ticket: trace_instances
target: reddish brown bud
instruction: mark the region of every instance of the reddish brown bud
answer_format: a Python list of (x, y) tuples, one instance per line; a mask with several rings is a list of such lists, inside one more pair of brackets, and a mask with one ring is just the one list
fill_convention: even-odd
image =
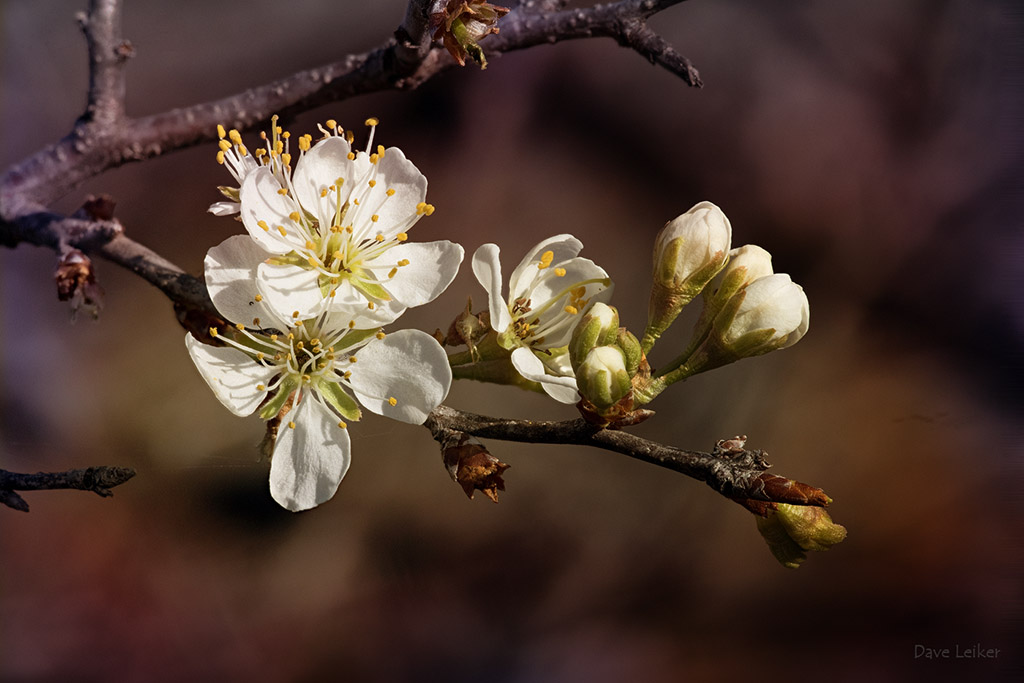
[(474, 437), (461, 433), (453, 433), (442, 442), (442, 454), (444, 464), (452, 479), (460, 485), (471, 500), (475, 491), (480, 490), (494, 502), (498, 502), (498, 491), (505, 491), (505, 486), (501, 474), (511, 466), (500, 461), (488, 452), (485, 445)]
[(71, 249), (64, 251), (54, 275), (57, 287), (58, 299), (62, 301), (71, 301), (72, 319), (76, 317), (78, 311), (83, 308), (89, 311), (93, 318), (97, 318), (103, 305), (103, 291), (96, 281), (91, 261), (84, 253), (76, 249)]
[(434, 39), (441, 39), (445, 47), (462, 67), (468, 56), (480, 64), (481, 68), (486, 68), (486, 58), (478, 43), (486, 36), (499, 31), (496, 25), (499, 18), (510, 12), (509, 8), (493, 5), (483, 0), (449, 0), (442, 10), (431, 15), (431, 26), (436, 27)]

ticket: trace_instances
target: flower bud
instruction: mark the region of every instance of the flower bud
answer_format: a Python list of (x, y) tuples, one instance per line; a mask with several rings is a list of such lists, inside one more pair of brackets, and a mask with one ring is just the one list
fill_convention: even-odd
[(601, 302), (595, 302), (577, 324), (569, 343), (570, 360), (574, 371), (578, 368), (592, 349), (601, 346), (607, 346), (615, 343), (619, 325), (619, 317), (616, 309)]
[(731, 242), (731, 225), (722, 211), (711, 202), (702, 202), (664, 226), (656, 239), (654, 251), (653, 284), (649, 310), (649, 320), (643, 343), (644, 350), (649, 351), (655, 341), (675, 319), (683, 308), (707, 285), (722, 268), (727, 260)]
[(789, 568), (797, 568), (806, 558), (806, 551), (824, 551), (845, 539), (847, 532), (843, 526), (833, 523), (828, 513), (821, 507), (806, 505), (794, 505), (779, 503), (776, 510), (769, 512), (767, 517), (756, 517), (757, 528), (767, 543), (772, 553), (780, 563)]
[(715, 320), (715, 329), (721, 337), (721, 345), (739, 357), (753, 356), (794, 345), (806, 333), (809, 323), (809, 304), (803, 289), (792, 281), (787, 274), (775, 274), (755, 280), (732, 298)]
[(713, 283), (704, 290), (705, 297), (723, 303), (745, 286), (759, 279), (773, 274), (771, 255), (768, 251), (756, 245), (745, 245), (730, 251), (729, 260), (725, 268), (718, 274)]
[(610, 408), (631, 391), (631, 380), (626, 368), (626, 360), (622, 351), (616, 346), (600, 346), (590, 351), (576, 372), (579, 393), (598, 409)]
[(631, 378), (635, 376), (643, 357), (642, 349), (640, 343), (634, 335), (624, 328), (618, 330), (617, 338), (615, 343), (623, 352), (626, 364), (626, 370)]

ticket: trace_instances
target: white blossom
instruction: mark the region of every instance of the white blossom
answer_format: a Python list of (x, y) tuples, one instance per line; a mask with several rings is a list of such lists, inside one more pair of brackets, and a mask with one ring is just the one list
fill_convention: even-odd
[(269, 486), (274, 499), (291, 511), (308, 509), (331, 499), (350, 464), (348, 423), (360, 419), (360, 404), (372, 412), (417, 425), (446, 397), (452, 377), (446, 354), (433, 337), (417, 330), (404, 330), (385, 335), (376, 325), (370, 310), (360, 308), (354, 312), (326, 310), (313, 318), (283, 317), (261, 297), (254, 278), (259, 248), (248, 236), (235, 236), (209, 251), (206, 261), (208, 289), (219, 312), (235, 326), (226, 330), (210, 330), (225, 346), (205, 345), (187, 333), (186, 346), (199, 371), (221, 403), (237, 416), (249, 415), (261, 407), (260, 416), (269, 420), (290, 406), (281, 422), (272, 457)]
[(498, 342), (502, 347), (512, 350), (511, 362), (523, 378), (538, 382), (549, 395), (562, 403), (574, 403), (579, 400), (575, 380), (566, 347), (578, 320), (595, 301), (607, 301), (611, 296), (612, 284), (606, 272), (591, 261), (577, 256), (584, 245), (571, 235), (561, 234), (542, 241), (529, 252), (510, 275), (508, 300), (503, 296), (503, 284), (498, 245), (485, 243), (474, 253), (472, 265), (476, 278), (488, 293), (491, 326), (498, 334)]

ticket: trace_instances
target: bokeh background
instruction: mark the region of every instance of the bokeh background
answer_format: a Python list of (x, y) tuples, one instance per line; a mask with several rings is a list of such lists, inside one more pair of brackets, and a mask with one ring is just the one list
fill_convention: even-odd
[[(269, 499), (259, 420), (234, 418), (218, 404), (190, 363), (169, 303), (155, 288), (107, 262), (97, 264), (107, 303), (100, 320), (69, 323), (69, 310), (54, 297), (52, 252), (27, 246), (0, 252), (0, 467), (25, 472), (119, 463), (139, 472), (109, 500), (78, 492), (29, 493), (30, 514), (0, 509), (0, 675), (4, 681), (464, 681), (553, 682), (790, 680), (1007, 680), (1021, 674), (1022, 558), (1021, 346), (1024, 330), (1021, 217), (1022, 13), (1013, 2), (952, 0), (692, 1), (658, 15), (651, 24), (700, 68), (707, 87), (697, 91), (607, 39), (567, 43), (494, 58), (488, 70), (453, 69), (413, 92), (383, 93), (317, 109), (289, 125), (297, 135), (330, 117), (357, 129), (370, 114), (382, 118), (378, 141), (401, 147), (427, 175), (437, 214), (416, 226), (414, 238), (499, 243), (508, 265), (546, 235), (571, 231), (618, 282), (614, 302), (631, 330), (644, 326), (651, 244), (662, 224), (704, 198), (721, 205), (733, 222), (735, 244), (758, 243), (808, 292), (813, 312), (810, 334), (796, 347), (694, 378), (657, 399), (657, 416), (636, 433), (683, 447), (708, 449), (717, 439), (741, 433), (769, 453), (778, 472), (824, 487), (850, 538), (792, 572), (775, 564), (748, 513), (693, 480), (613, 454), (586, 449), (492, 442), (491, 451), (512, 465), (500, 504), (468, 499), (449, 478), (426, 430), (369, 417), (352, 430), (354, 463), (334, 500), (310, 513), (290, 514)], [(377, 45), (401, 22), (404, 1), (200, 2), (127, 2), (124, 31), (138, 51), (128, 68), (128, 113), (142, 115), (213, 99)], [(86, 0), (4, 0), (0, 5), (0, 168), (65, 134), (83, 108), (87, 75), (84, 43), (72, 20)], [(72, 212), (89, 193), (110, 192), (129, 234), (197, 275), (206, 250), (240, 228), (205, 212), (227, 177), (209, 145), (112, 171), (65, 197), (56, 209)], [(573, 418), (573, 409), (506, 387), (459, 383), (447, 403), (487, 414), (544, 419)], [(429, 331), (447, 325), (469, 296), (486, 301), (467, 266), (440, 301), (407, 314), (400, 323)], [(964, 649), (999, 648), (999, 658), (925, 660), (915, 647)], [(655, 365), (687, 338), (685, 320), (653, 354)]]

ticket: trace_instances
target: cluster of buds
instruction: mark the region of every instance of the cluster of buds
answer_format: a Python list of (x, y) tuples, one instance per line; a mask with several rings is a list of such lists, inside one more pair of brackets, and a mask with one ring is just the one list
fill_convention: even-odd
[(804, 290), (787, 275), (773, 273), (770, 253), (754, 244), (731, 250), (731, 225), (719, 207), (704, 201), (664, 227), (656, 242), (653, 284), (648, 325), (644, 335), (643, 348), (647, 353), (657, 339), (678, 315), (682, 308), (703, 291), (703, 308), (690, 343), (684, 351), (658, 373), (657, 379), (642, 392), (642, 400), (649, 400), (671, 383), (738, 360), (791, 346), (801, 339), (808, 329), (809, 305)]
[(649, 368), (640, 344), (636, 337), (619, 324), (618, 311), (613, 307), (599, 302), (594, 304), (586, 315), (578, 322), (568, 346), (570, 360), (576, 379), (581, 399), (579, 407), (586, 418), (602, 426), (622, 426), (636, 423), (650, 415), (650, 411), (635, 411), (633, 397), (634, 382), (644, 382), (649, 376)]

